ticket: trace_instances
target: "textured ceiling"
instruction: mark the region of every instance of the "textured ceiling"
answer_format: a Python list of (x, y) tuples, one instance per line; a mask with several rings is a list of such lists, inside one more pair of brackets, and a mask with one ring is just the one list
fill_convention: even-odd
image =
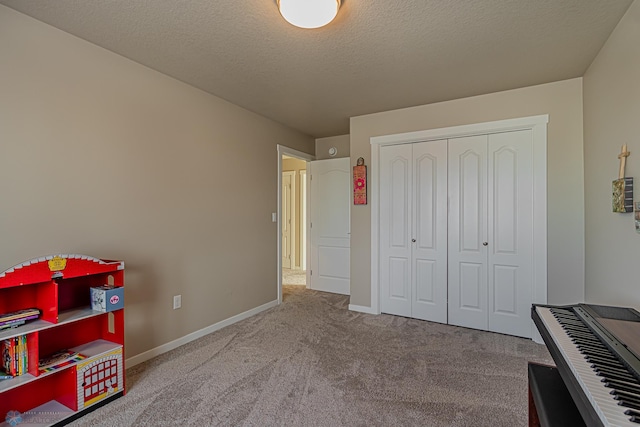
[(0, 3), (269, 118), (316, 137), (349, 134), (349, 117), (493, 92), (582, 76), (633, 0), (344, 0), (337, 19), (325, 28), (304, 31), (288, 24), (279, 15), (275, 0), (0, 0)]

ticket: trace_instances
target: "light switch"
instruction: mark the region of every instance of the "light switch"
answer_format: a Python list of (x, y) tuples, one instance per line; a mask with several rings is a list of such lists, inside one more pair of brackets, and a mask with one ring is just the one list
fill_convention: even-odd
[(272, 222), (275, 223), (277, 222), (277, 214), (278, 213), (274, 212), (272, 214)]

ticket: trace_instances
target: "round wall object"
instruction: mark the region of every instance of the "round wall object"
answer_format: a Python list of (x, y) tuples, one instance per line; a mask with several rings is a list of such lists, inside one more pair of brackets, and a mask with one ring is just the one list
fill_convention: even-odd
[(331, 157), (333, 157), (337, 155), (337, 149), (336, 147), (333, 147), (329, 148), (328, 152)]

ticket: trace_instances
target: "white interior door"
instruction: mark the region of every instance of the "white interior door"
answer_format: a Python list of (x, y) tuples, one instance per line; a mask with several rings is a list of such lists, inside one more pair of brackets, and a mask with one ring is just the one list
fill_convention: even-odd
[(282, 231), (282, 268), (293, 268), (292, 255), (292, 227), (293, 227), (291, 214), (292, 210), (292, 180), (293, 182), (295, 172), (288, 171), (282, 173), (282, 189), (281, 196), (282, 202), (281, 217), (282, 223), (281, 227)]
[(420, 319), (446, 323), (447, 318), (447, 170), (447, 140), (413, 143), (413, 174), (412, 241), (412, 317)]
[(315, 290), (344, 294), (350, 294), (350, 223), (351, 183), (350, 158), (339, 158), (309, 162), (310, 188), (309, 216), (310, 228), (310, 287)]
[(487, 135), (449, 139), (448, 155), (449, 211), (449, 249), (448, 253), (449, 277), (449, 295), (448, 312), (449, 324), (487, 330), (488, 324), (487, 253)]
[(531, 327), (530, 308), (533, 301), (533, 175), (533, 136), (530, 130), (488, 135), (488, 158), (489, 176), (488, 213), (490, 220), (488, 226), (488, 290), (489, 330), (502, 333), (526, 337), (531, 337)]
[(412, 220), (412, 144), (406, 144), (380, 147), (380, 265), (381, 312), (410, 317), (412, 313), (411, 270), (412, 262), (411, 236)]
[(447, 319), (447, 140), (380, 147), (380, 252), (381, 310), (387, 313), (446, 323)]

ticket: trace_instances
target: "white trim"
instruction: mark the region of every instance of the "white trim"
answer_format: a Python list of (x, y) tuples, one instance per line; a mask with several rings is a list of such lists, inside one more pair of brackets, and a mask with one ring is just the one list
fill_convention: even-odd
[(277, 306), (279, 301), (275, 300), (267, 303), (231, 317), (177, 339), (137, 355), (130, 358), (126, 359), (126, 367), (128, 368), (144, 362), (202, 337), (238, 322), (253, 316), (261, 312)]
[[(533, 233), (533, 246), (534, 252), (533, 285), (532, 302), (538, 304), (546, 304), (548, 300), (547, 273), (547, 205), (547, 128), (546, 123), (532, 127), (533, 137), (533, 171), (540, 171), (539, 175), (543, 175), (544, 179), (539, 176), (535, 177), (533, 190), (534, 206), (533, 224), (534, 230), (544, 230), (544, 233)], [(532, 338), (534, 342), (542, 344), (543, 340), (537, 328), (532, 324)]]
[(370, 138), (370, 145), (389, 145), (420, 142), (423, 141), (443, 139), (495, 133), (515, 130), (532, 129), (536, 126), (548, 123), (548, 115), (540, 115), (521, 118), (503, 120), (481, 123), (434, 129), (412, 132), (374, 137)]
[(300, 205), (301, 239), (302, 243), (301, 247), (300, 266), (302, 270), (306, 271), (306, 265), (307, 261), (306, 258), (308, 249), (307, 248), (307, 236), (308, 238), (306, 217), (307, 209), (307, 195), (308, 191), (307, 180), (307, 170), (299, 170), (300, 180), (300, 191), (301, 195), (300, 200)]
[(370, 193), (371, 207), (371, 304), (370, 309), (373, 314), (381, 314), (379, 298), (380, 300), (379, 255), (379, 170), (379, 146), (373, 145), (371, 149), (372, 158), (371, 159), (370, 183), (371, 187)]
[(359, 312), (364, 313), (376, 315), (381, 313), (376, 312), (370, 307), (361, 306), (357, 305), (349, 304), (348, 309), (351, 311)]
[(295, 242), (297, 237), (295, 232), (296, 226), (297, 217), (295, 213), (295, 205), (297, 200), (296, 191), (296, 171), (294, 170), (292, 171), (283, 171), (281, 176), (289, 176), (291, 185), (290, 192), (289, 214), (290, 226), (290, 231), (289, 235), (290, 239), (290, 269), (295, 270), (297, 266), (295, 261), (296, 257), (296, 246)]
[[(282, 301), (282, 261), (281, 220), (282, 198), (281, 199), (282, 181), (282, 156), (285, 155), (307, 161), (308, 162), (314, 160), (315, 156), (278, 144), (277, 148), (277, 229), (277, 302), (279, 305)], [(309, 277), (307, 277), (307, 285), (309, 282)]]
[(299, 266), (296, 260), (297, 258), (297, 243), (298, 235), (297, 231), (298, 221), (298, 215), (296, 211), (296, 206), (298, 202), (297, 186), (296, 182), (297, 178), (297, 174), (294, 169), (292, 176), (291, 183), (291, 207), (290, 217), (292, 221), (291, 232), (290, 234), (291, 238), (291, 254), (292, 258), (291, 263), (291, 269), (294, 270), (299, 269)]
[[(546, 191), (547, 151), (547, 124), (549, 120), (549, 115), (534, 116), (443, 128), (374, 137), (370, 137), (371, 151), (371, 309), (371, 313), (380, 314), (379, 256), (379, 150), (382, 145), (403, 144), (476, 135), (480, 135), (510, 131), (531, 129), (533, 133), (533, 150), (534, 170), (539, 171), (534, 178), (534, 230), (544, 230), (544, 232), (534, 233), (534, 269), (533, 302), (540, 304), (547, 304), (547, 195)], [(536, 328), (532, 325), (534, 341), (539, 342), (539, 335)]]

